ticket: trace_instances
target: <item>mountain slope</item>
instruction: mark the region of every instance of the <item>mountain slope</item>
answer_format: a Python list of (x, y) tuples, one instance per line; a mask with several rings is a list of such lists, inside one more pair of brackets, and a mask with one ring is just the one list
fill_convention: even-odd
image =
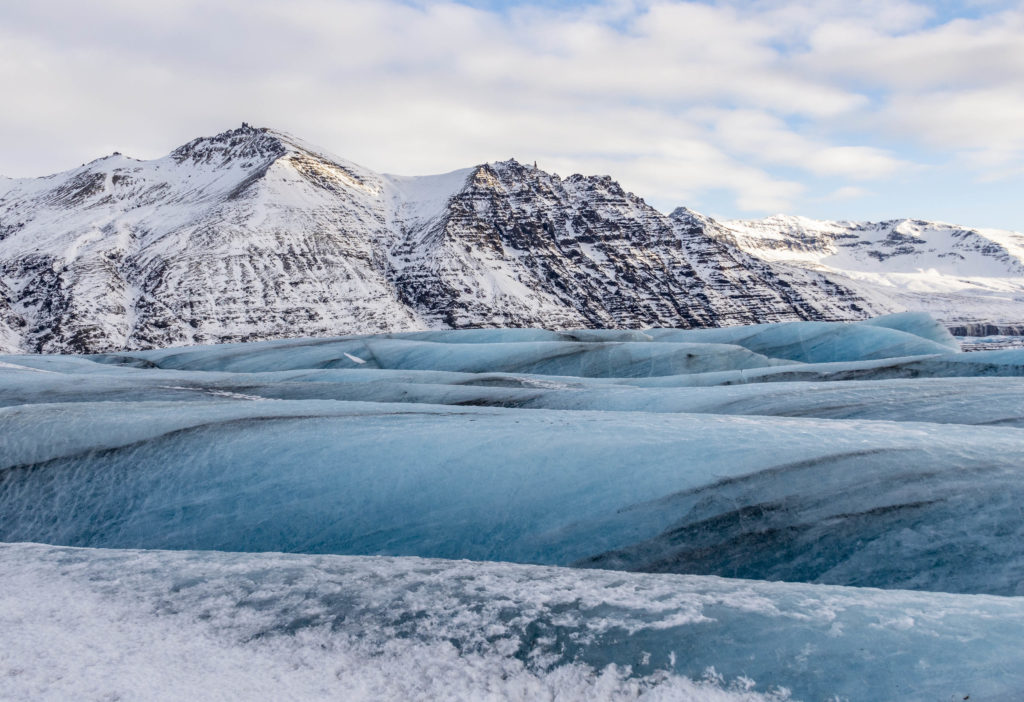
[(244, 127), (211, 139), (195, 140), (157, 161), (137, 162), (117, 155), (50, 178), (19, 182), (3, 196), (3, 222), (17, 228), (0, 241), (0, 266), (17, 299), (15, 309), (28, 321), (24, 344), (28, 350), (91, 350), (290, 335), (303, 328), (314, 334), (336, 331), (335, 320), (346, 319), (360, 331), (386, 330), (393, 324), (416, 325), (414, 317), (395, 298), (382, 248), (389, 233), (379, 200), (386, 184), (377, 176), (337, 159), (324, 159), (277, 134)]
[(476, 167), (465, 186), (451, 197), (444, 214), (417, 237), (407, 238), (398, 251), (421, 259), (399, 271), (399, 286), (433, 325), (455, 326), (635, 327), (642, 326), (715, 326), (755, 321), (854, 316), (860, 311), (839, 296), (830, 299), (806, 297), (781, 280), (769, 266), (657, 211), (607, 177), (560, 177), (510, 161)]
[[(845, 243), (845, 230), (784, 231), (776, 224), (717, 222), (682, 208), (666, 217), (606, 177), (561, 177), (511, 161), (482, 165), (438, 176), (414, 178), (376, 174), (275, 130), (245, 126), (212, 137), (196, 139), (160, 159), (142, 162), (117, 154), (47, 178), (0, 180), (0, 350), (88, 352), (287, 337), (476, 326), (595, 327), (687, 327), (807, 319), (853, 319), (916, 307), (912, 294), (818, 260)], [(970, 253), (997, 266), (1022, 266), (1016, 238), (1003, 246), (978, 233)], [(1024, 320), (1012, 303), (1003, 320)]]
[(724, 221), (709, 234), (775, 266), (798, 267), (840, 277), (861, 295), (883, 295), (900, 307), (928, 311), (962, 333), (986, 332), (985, 327), (1009, 327), (1009, 333), (1024, 333), (1024, 234), (992, 229), (973, 229), (943, 223), (904, 219), (879, 222), (816, 221), (806, 218), (780, 215), (757, 221)]

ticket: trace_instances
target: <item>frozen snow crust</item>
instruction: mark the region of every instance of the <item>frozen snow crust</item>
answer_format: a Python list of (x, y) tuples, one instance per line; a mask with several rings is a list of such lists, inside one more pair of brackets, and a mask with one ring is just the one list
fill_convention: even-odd
[(1024, 599), (732, 580), (703, 576), (667, 576), (435, 559), (74, 549), (28, 544), (0, 545), (0, 697), (7, 699), (195, 699), (596, 700), (754, 701), (779, 700), (1013, 700), (1024, 685)]
[(1024, 348), (961, 354), (946, 331), (925, 315), (896, 315), (857, 324), (787, 323), (725, 329), (551, 332), (533, 329), (447, 331), (180, 348), (96, 356), (0, 356), (0, 542), (0, 654), (0, 698), (120, 698), (195, 699), (205, 681), (221, 681), (226, 697), (358, 698), (779, 699), (1019, 699), (1024, 680), (1024, 406)]

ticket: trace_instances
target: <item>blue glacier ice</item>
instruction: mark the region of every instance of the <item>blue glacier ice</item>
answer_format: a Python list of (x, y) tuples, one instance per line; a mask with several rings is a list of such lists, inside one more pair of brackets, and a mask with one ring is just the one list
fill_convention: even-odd
[[(140, 652), (158, 649), (184, 666), (209, 665), (209, 679), (228, 679), (201, 651), (228, 651), (267, 676), (223, 683), (239, 690), (289, 688), (346, 697), (422, 697), (434, 680), (455, 680), (462, 697), (544, 698), (572, 688), (569, 698), (752, 700), (807, 699), (1020, 699), (1024, 567), (1024, 348), (962, 353), (946, 331), (924, 315), (906, 314), (855, 323), (791, 323), (708, 330), (470, 330), (278, 341), (80, 356), (0, 356), (0, 543), (0, 632), (17, 631), (22, 643), (0, 654), (0, 697), (68, 697), (61, 678), (28, 671), (54, 637), (77, 646), (78, 679), (94, 680), (95, 698), (146, 696), (104, 687), (115, 666), (89, 621)], [(70, 612), (58, 629), (34, 631), (47, 617), (37, 591)], [(347, 672), (320, 678), (322, 650)]]
[(960, 350), (960, 344), (947, 328), (929, 315), (925, 313), (915, 312), (904, 312), (865, 319), (857, 323), (858, 326), (872, 326), (886, 328), (911, 334), (937, 343), (952, 350)]
[[(870, 324), (790, 324), (677, 333), (720, 336), (725, 343), (635, 341), (642, 332), (478, 330), (322, 340), (299, 340), (76, 357), (11, 356), (0, 367), (0, 538), (85, 546), (404, 555), (495, 560), (810, 582), (1010, 595), (1024, 593), (1024, 543), (1019, 505), (1024, 494), (1024, 352), (1017, 350), (873, 358), (904, 335), (942, 347), (942, 336), (919, 315), (899, 315)], [(852, 336), (865, 359), (815, 363), (773, 359), (731, 342), (770, 337), (776, 351), (822, 337)], [(887, 335), (882, 345), (863, 346), (864, 331)], [(918, 353), (915, 341), (899, 348)]]
[(551, 375), (606, 377), (641, 377), (724, 370), (736, 370), (775, 365), (784, 360), (811, 363), (871, 360), (959, 352), (959, 344), (928, 315), (907, 313), (853, 323), (801, 322), (693, 330), (655, 329), (644, 331), (616, 330), (582, 330), (562, 332), (528, 329), (479, 329), (418, 332), (374, 336), (275, 341), (109, 354), (95, 357), (101, 361), (167, 369), (244, 372), (277, 371), (304, 368), (383, 368), (396, 370), (505, 371)]
[(916, 313), (905, 313), (876, 318), (853, 324), (830, 322), (795, 322), (709, 329), (683, 330), (666, 329), (648, 330), (654, 340), (705, 343), (734, 344), (773, 358), (810, 363), (867, 360), (921, 355), (959, 351), (959, 344), (949, 332), (927, 315)]
[[(112, 355), (104, 358), (109, 361), (180, 370), (271, 371), (304, 368), (347, 368), (468, 372), (510, 372), (587, 377), (646, 377), (781, 365), (782, 360), (770, 359), (741, 347), (724, 344), (662, 343), (648, 341), (564, 341), (451, 343), (388, 338), (368, 338), (313, 342), (302, 345), (271, 343), (256, 349), (205, 349), (201, 352), (171, 351)], [(463, 332), (447, 332), (456, 338)]]
[[(86, 546), (405, 555), (556, 564), (589, 563), (610, 567), (964, 592), (1022, 594), (1024, 581), (1024, 524), (1019, 517), (1024, 495), (1024, 443), (1018, 429), (897, 422), (788, 418), (630, 412), (559, 411), (320, 401), (238, 402), (133, 402), (130, 415), (116, 403), (38, 404), (2, 410), (0, 430), (8, 439), (0, 476), (0, 539)], [(709, 556), (694, 558), (685, 545)]]

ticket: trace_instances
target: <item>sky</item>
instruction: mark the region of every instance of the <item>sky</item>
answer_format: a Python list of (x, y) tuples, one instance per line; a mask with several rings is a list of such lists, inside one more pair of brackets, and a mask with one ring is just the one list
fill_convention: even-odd
[(1024, 232), (1024, 0), (910, 2), (898, 0), (730, 0), (691, 2), (668, 0), (446, 0), (148, 0), (5, 0), (0, 7), (0, 174), (13, 178), (59, 172), (115, 151), (139, 158), (157, 158), (197, 136), (216, 134), (244, 122), (281, 129), (376, 171), (412, 175), (436, 173), (512, 157), (566, 176), (575, 173), (609, 175), (665, 213), (680, 205), (721, 218), (759, 217), (782, 212), (827, 219), (921, 218)]

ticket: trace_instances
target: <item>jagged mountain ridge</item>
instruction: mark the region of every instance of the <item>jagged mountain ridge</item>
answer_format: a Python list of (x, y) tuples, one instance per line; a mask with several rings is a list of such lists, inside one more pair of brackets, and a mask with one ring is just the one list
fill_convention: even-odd
[(734, 223), (722, 223), (683, 209), (664, 216), (607, 177), (559, 176), (512, 161), (486, 164), (442, 175), (412, 178), (377, 174), (278, 131), (244, 126), (212, 137), (196, 139), (158, 160), (140, 161), (116, 154), (50, 177), (0, 181), (0, 351), (87, 352), (287, 337), (485, 326), (588, 327), (711, 326), (804, 319), (854, 319), (911, 306), (836, 268), (769, 256)]

